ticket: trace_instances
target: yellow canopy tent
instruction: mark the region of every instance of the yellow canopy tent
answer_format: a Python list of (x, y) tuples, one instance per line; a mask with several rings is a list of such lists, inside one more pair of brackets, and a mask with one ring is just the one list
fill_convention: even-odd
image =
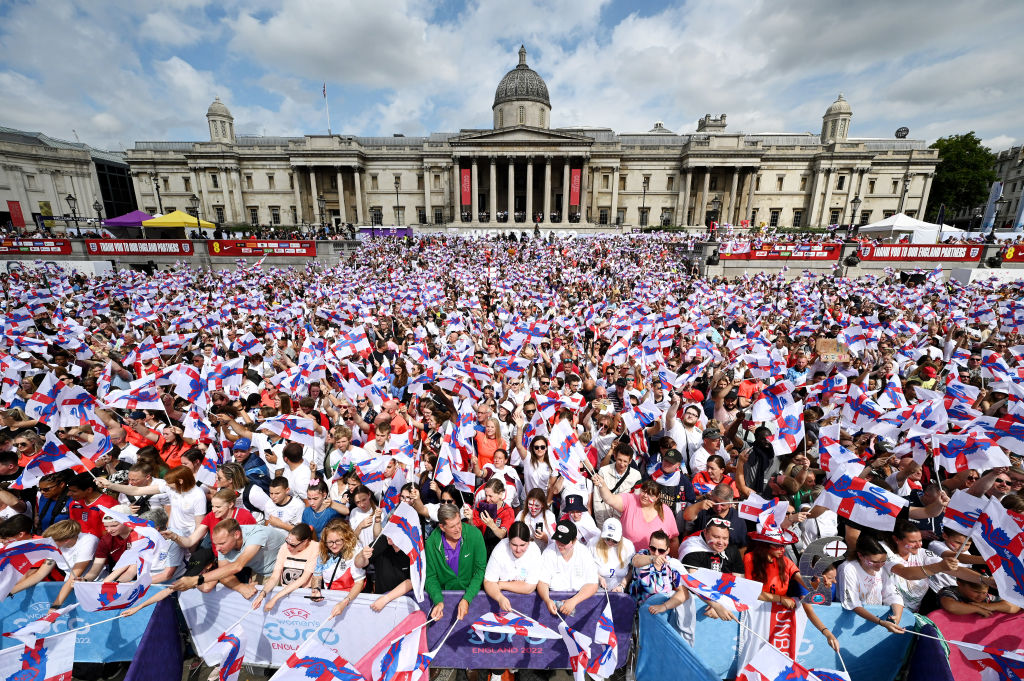
[[(152, 228), (195, 228), (197, 225), (197, 218), (180, 210), (176, 210), (163, 216), (144, 221), (141, 223), (143, 227)], [(198, 223), (202, 228), (214, 229), (216, 224), (203, 220), (199, 220)]]

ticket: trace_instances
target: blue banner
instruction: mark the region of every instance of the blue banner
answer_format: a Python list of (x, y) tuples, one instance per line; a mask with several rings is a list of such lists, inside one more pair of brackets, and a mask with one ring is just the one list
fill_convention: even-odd
[[(690, 647), (682, 638), (670, 619), (675, 613), (651, 615), (645, 607), (667, 599), (659, 595), (646, 602), (640, 610), (639, 645), (636, 676), (637, 681), (659, 681), (670, 678), (714, 679), (733, 678), (737, 675), (736, 663), (739, 627), (737, 623), (711, 619), (703, 615), (703, 608), (698, 608), (694, 647)], [(901, 667), (914, 636), (909, 634), (894, 635), (836, 604), (829, 606), (816, 606), (815, 610), (822, 622), (841, 641), (843, 657), (853, 681), (893, 681)], [(807, 626), (796, 660), (808, 668), (842, 669), (839, 659), (822, 634), (811, 626)], [(905, 610), (900, 625), (912, 628), (915, 622), (914, 616)], [(869, 611), (877, 615), (888, 614), (888, 608), (880, 606), (867, 606)]]
[(981, 228), (980, 232), (984, 233), (994, 228), (996, 214), (996, 201), (1001, 197), (1003, 185), (1001, 181), (994, 181), (990, 189), (990, 193), (983, 217)]
[[(153, 612), (151, 606), (128, 618), (122, 618), (77, 632), (76, 662), (89, 662), (96, 663), (132, 660)], [(58, 582), (46, 582), (0, 601), (0, 631), (10, 632), (46, 615), (50, 604), (58, 594), (62, 585)], [(115, 616), (117, 611), (86, 612), (78, 608), (59, 620), (52, 627), (53, 633), (74, 629)], [(2, 636), (0, 649), (21, 645), (17, 640)], [(65, 604), (75, 603), (73, 593)], [(160, 587), (153, 586), (150, 590), (151, 594)]]

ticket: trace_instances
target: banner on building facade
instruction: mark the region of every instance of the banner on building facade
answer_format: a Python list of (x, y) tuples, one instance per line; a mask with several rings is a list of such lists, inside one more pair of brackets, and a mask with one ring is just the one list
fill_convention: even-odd
[(1024, 244), (1016, 244), (1008, 247), (1003, 257), (1005, 261), (1012, 262), (1024, 262)]
[(979, 261), (984, 250), (984, 245), (976, 244), (954, 245), (930, 245), (895, 244), (891, 245), (863, 245), (857, 253), (862, 260), (871, 261), (901, 261), (905, 260), (914, 261), (920, 260), (933, 261)]
[(981, 232), (986, 232), (993, 229), (996, 216), (996, 202), (1002, 195), (1003, 183), (1000, 181), (994, 181), (990, 189), (990, 194), (986, 206), (981, 227)]
[(471, 198), (472, 190), (471, 169), (460, 169), (461, 203), (464, 207), (472, 204)]
[(85, 239), (87, 253), (91, 255), (154, 255), (177, 256), (191, 256), (195, 254), (192, 242), (187, 240), (137, 240)]
[(24, 228), (25, 226), (24, 216), (19, 201), (7, 201), (8, 211), (10, 213), (12, 226), (16, 228)]
[(1024, 193), (1018, 198), (1018, 209), (1014, 219), (1012, 230), (1015, 232), (1019, 232), (1024, 231)]
[(570, 174), (570, 205), (580, 206), (581, 173), (582, 173), (581, 169), (571, 169)]
[(842, 244), (836, 243), (790, 244), (767, 244), (757, 247), (749, 246), (749, 242), (744, 242), (740, 247), (733, 248), (728, 244), (722, 244), (719, 255), (722, 260), (810, 260), (827, 261), (838, 260), (842, 249)]
[(5, 239), (0, 242), (0, 254), (41, 254), (50, 255), (59, 254), (66, 255), (72, 253), (70, 240), (62, 239)]
[(293, 241), (261, 240), (211, 240), (206, 242), (210, 256), (316, 256), (316, 242), (311, 240)]

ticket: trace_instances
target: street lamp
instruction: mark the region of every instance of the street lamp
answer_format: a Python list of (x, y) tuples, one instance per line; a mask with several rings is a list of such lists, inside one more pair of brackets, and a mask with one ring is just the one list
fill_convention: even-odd
[(999, 223), (999, 219), (998, 218), (999, 214), (1002, 210), (1009, 202), (1006, 198), (1001, 197), (995, 201), (993, 223), (992, 231), (994, 232), (996, 230)]
[(206, 236), (203, 233), (201, 225), (199, 210), (200, 198), (194, 193), (189, 200), (191, 206), (195, 214), (197, 221), (197, 233), (202, 237)]
[(399, 191), (401, 182), (400, 177), (396, 172), (394, 179), (394, 186), (396, 198), (395, 215), (395, 225), (397, 226), (399, 223)]
[(650, 176), (644, 176), (642, 186), (643, 191), (642, 202), (642, 206), (640, 216), (640, 227), (646, 226), (647, 222), (645, 219), (646, 209), (646, 192), (649, 186)]
[(80, 228), (78, 224), (77, 214), (76, 210), (77, 204), (77, 200), (75, 196), (69, 193), (65, 199), (67, 203), (72, 214), (72, 218), (75, 224), (77, 233), (79, 237), (81, 237)]
[(847, 233), (847, 236), (850, 236), (856, 228), (855, 225), (859, 225), (858, 221), (859, 209), (862, 203), (862, 199), (857, 195), (850, 201), (852, 213), (850, 223), (850, 228)]
[(103, 206), (98, 200), (94, 200), (93, 208), (97, 215), (97, 232), (102, 221), (102, 215)]
[[(710, 203), (714, 218), (713, 222), (719, 222), (719, 212), (722, 206), (722, 200), (717, 196), (716, 195)], [(716, 235), (711, 234), (712, 240)]]
[(321, 229), (325, 228), (324, 216), (325, 212), (326, 200), (322, 194), (318, 196), (317, 201), (320, 217), (320, 221)]
[(981, 222), (983, 215), (983, 210), (981, 206), (977, 206), (974, 211), (974, 219), (971, 224), (971, 232), (974, 228), (974, 220), (977, 220), (979, 231), (981, 227)]

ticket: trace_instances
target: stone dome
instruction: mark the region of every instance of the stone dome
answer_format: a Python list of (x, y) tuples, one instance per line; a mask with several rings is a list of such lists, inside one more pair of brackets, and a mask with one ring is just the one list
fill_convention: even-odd
[(214, 115), (231, 116), (231, 115), (227, 107), (223, 104), (218, 95), (208, 108), (207, 115)]
[(519, 64), (504, 76), (497, 87), (492, 108), (503, 103), (525, 100), (539, 102), (550, 108), (550, 103), (548, 91), (546, 84), (539, 74), (529, 68), (526, 62), (526, 49), (522, 45), (519, 50)]
[(842, 93), (839, 93), (837, 100), (830, 105), (825, 114), (827, 116), (833, 114), (852, 114), (852, 109)]

